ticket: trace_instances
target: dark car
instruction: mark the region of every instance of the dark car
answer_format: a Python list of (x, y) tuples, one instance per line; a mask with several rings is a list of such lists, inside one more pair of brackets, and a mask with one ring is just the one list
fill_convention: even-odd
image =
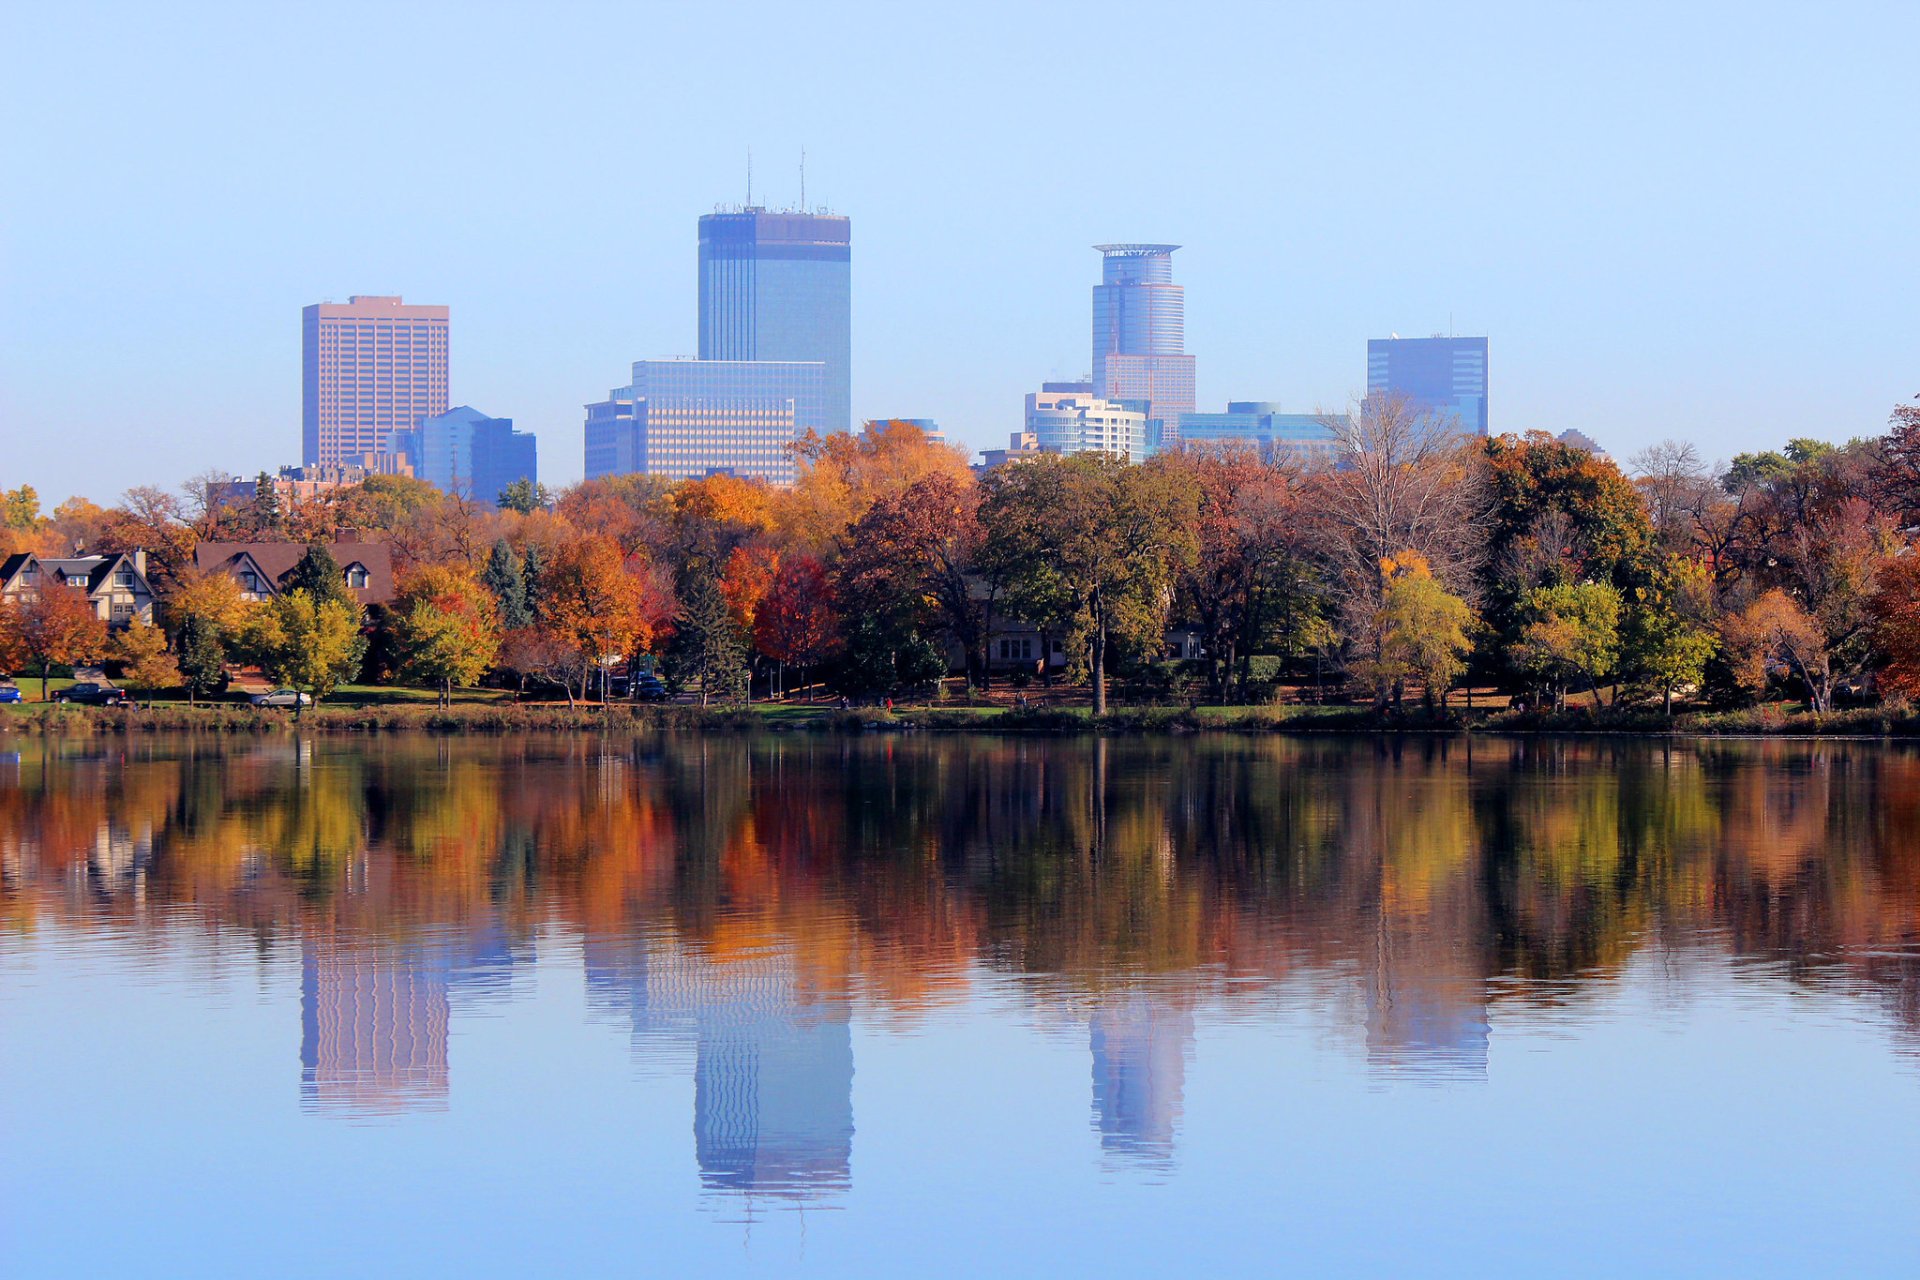
[(645, 702), (660, 702), (667, 701), (670, 695), (666, 686), (658, 677), (651, 674), (643, 674), (634, 678), (632, 685), (632, 696), (634, 700)]
[(89, 682), (75, 684), (55, 694), (53, 699), (57, 703), (71, 703), (94, 706), (129, 706), (129, 698), (125, 691), (116, 687)]

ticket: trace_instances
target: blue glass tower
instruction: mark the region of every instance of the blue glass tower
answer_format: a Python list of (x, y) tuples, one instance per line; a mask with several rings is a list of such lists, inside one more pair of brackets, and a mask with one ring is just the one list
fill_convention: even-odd
[(1471, 434), (1486, 436), (1489, 429), (1487, 403), (1488, 340), (1484, 337), (1434, 337), (1421, 339), (1368, 340), (1368, 396), (1399, 396), (1434, 423)]
[(749, 208), (740, 211), (710, 214), (699, 219), (698, 354), (702, 361), (818, 362), (825, 367), (822, 427), (831, 432), (851, 429), (850, 218)]

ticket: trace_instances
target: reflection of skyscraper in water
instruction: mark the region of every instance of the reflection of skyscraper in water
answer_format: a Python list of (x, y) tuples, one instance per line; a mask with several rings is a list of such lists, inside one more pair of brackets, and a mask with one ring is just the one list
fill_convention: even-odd
[(1467, 974), (1447, 971), (1435, 956), (1388, 958), (1384, 943), (1367, 986), (1367, 1047), (1370, 1066), (1435, 1078), (1459, 1077), (1484, 1078), (1487, 1067), (1490, 1031), (1485, 981)]
[(1100, 1001), (1090, 1019), (1094, 1119), (1104, 1150), (1151, 1162), (1171, 1161), (1176, 1126), (1182, 1110), (1185, 1061), (1195, 1034), (1191, 1011), (1141, 991)]
[(448, 1089), (449, 968), (445, 954), (421, 948), (383, 948), (309, 939), (302, 948), (302, 1099), (306, 1105), (360, 1112), (389, 1112), (443, 1103)]
[(317, 934), (302, 941), (302, 1099), (307, 1106), (361, 1113), (383, 1113), (445, 1104), (449, 1086), (448, 1045), (451, 1000), (455, 995), (484, 996), (504, 993), (515, 958), (505, 931), (493, 924), (475, 930), (396, 945)]
[(848, 1187), (853, 1133), (852, 1097), (853, 1061), (849, 1007), (843, 996), (809, 994), (790, 952), (767, 949), (718, 958), (674, 940), (589, 941), (587, 952), (588, 982), (602, 1002), (624, 985), (638, 1052), (654, 1044), (691, 1041), (694, 1051), (694, 1147), (703, 1185), (713, 1189), (807, 1198)]

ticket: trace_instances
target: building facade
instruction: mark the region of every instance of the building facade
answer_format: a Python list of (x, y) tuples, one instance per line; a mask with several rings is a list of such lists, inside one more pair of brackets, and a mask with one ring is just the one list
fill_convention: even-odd
[(1171, 254), (1180, 246), (1159, 244), (1109, 244), (1094, 247), (1103, 254), (1102, 282), (1093, 288), (1092, 393), (1108, 401), (1142, 402), (1145, 417), (1161, 423), (1160, 434), (1171, 443), (1181, 414), (1195, 410), (1195, 358), (1184, 352), (1184, 290), (1172, 279)]
[(1137, 463), (1147, 456), (1147, 415), (1139, 409), (1078, 392), (1042, 391), (1025, 396), (1025, 434), (1032, 437), (1034, 446), (1039, 452), (1066, 454), (1085, 452), (1106, 452)]
[(351, 296), (346, 304), (320, 303), (303, 309), (302, 461), (307, 464), (359, 463), (367, 455), (385, 452), (393, 431), (413, 427), (421, 418), (445, 412), (448, 407), (448, 307), (404, 304), (400, 296)]
[(1367, 397), (1402, 398), (1436, 428), (1485, 437), (1488, 433), (1488, 340), (1484, 337), (1436, 337), (1410, 339), (1394, 338), (1368, 340)]
[(819, 420), (806, 426), (822, 432), (851, 430), (850, 218), (797, 212), (771, 212), (753, 207), (699, 218), (698, 277), (698, 354), (701, 361), (815, 363), (823, 366)]
[(146, 577), (147, 563), (145, 550), (137, 548), (130, 552), (59, 558), (40, 557), (32, 553), (17, 553), (0, 562), (0, 597), (16, 602), (35, 598), (43, 590), (58, 589), (82, 592), (96, 617), (114, 629), (154, 621), (154, 592)]
[(495, 506), (501, 492), (519, 480), (537, 483), (537, 442), (532, 434), (515, 430), (511, 419), (490, 417), (466, 405), (422, 419), (417, 427), (393, 433), (393, 449), (409, 458), (414, 474), (446, 492)]
[(1264, 453), (1301, 460), (1323, 459), (1331, 455), (1336, 442), (1335, 418), (1318, 414), (1283, 413), (1276, 402), (1229, 402), (1224, 413), (1187, 413), (1180, 415), (1178, 439), (1187, 444), (1243, 443), (1256, 447)]
[(588, 406), (587, 477), (637, 472), (674, 481), (721, 472), (785, 487), (795, 481), (797, 469), (791, 446), (804, 430), (819, 429), (825, 367), (817, 362), (646, 360), (633, 363), (633, 385), (613, 392), (607, 401)]

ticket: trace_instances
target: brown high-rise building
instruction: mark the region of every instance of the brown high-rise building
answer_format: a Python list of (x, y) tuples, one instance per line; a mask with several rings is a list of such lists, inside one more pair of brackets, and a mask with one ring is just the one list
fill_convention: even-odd
[(303, 464), (363, 464), (366, 456), (387, 451), (393, 431), (415, 427), (421, 419), (448, 411), (448, 347), (449, 307), (405, 304), (399, 296), (351, 296), (346, 304), (320, 303), (303, 309)]

